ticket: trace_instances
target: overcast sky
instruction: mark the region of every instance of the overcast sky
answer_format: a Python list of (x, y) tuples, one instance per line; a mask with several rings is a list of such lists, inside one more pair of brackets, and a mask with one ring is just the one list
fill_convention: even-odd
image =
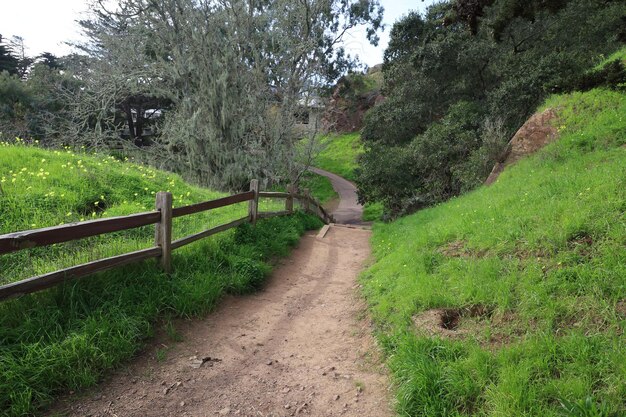
[[(22, 0), (4, 1), (0, 9), (0, 34), (7, 39), (15, 35), (21, 36), (24, 40), (29, 55), (35, 56), (43, 52), (50, 52), (56, 55), (61, 56), (71, 52), (71, 48), (64, 44), (65, 41), (75, 41), (80, 39), (80, 32), (75, 21), (81, 18), (87, 10), (86, 0)], [(372, 66), (382, 61), (383, 52), (387, 45), (392, 24), (399, 18), (411, 10), (418, 10), (422, 11), (435, 0), (380, 0), (385, 10), (384, 18), (385, 30), (380, 36), (381, 40), (378, 47), (374, 47), (365, 39), (365, 30), (353, 30), (345, 39), (345, 48), (352, 55), (359, 55), (363, 63)]]

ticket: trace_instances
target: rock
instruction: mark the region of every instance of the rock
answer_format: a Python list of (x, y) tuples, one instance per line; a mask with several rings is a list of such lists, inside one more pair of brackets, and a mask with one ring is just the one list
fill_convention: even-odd
[(274, 363), (273, 362), (272, 360), (268, 360), (266, 364), (269, 366), (270, 366)]
[(340, 399), (340, 395), (336, 394), (338, 395), (335, 395), (334, 400), (336, 401)]
[(498, 158), (498, 160), (491, 173), (485, 182), (485, 185), (489, 185), (496, 181), (496, 180), (504, 168), (515, 163), (525, 157), (533, 154), (548, 144), (558, 139), (559, 132), (554, 122), (558, 117), (556, 110), (550, 108), (540, 113), (536, 113), (530, 117), (516, 133), (508, 144), (506, 149)]
[(281, 392), (284, 394), (286, 394), (290, 392), (290, 388), (286, 387), (287, 388), (284, 388)]
[(210, 357), (210, 356), (200, 358), (194, 357), (191, 359), (191, 363), (190, 366), (195, 369), (196, 369), (200, 368), (203, 364), (209, 362), (211, 367), (213, 362), (221, 362), (221, 359), (215, 358)]
[(287, 404), (283, 407), (286, 409), (290, 409), (291, 407), (291, 405), (289, 404)]
[(228, 415), (231, 411), (232, 410), (228, 407), (226, 407), (219, 410), (218, 414), (221, 415)]
[(178, 404), (182, 407), (184, 407), (186, 403), (184, 402), (186, 401), (182, 401)]
[(196, 369), (200, 368), (203, 364), (204, 362), (200, 359), (193, 359), (191, 362), (190, 366), (195, 369)]

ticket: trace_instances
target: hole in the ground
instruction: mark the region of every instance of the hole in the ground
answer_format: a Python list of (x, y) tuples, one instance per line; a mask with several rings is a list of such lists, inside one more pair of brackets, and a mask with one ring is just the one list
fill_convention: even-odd
[(441, 327), (448, 330), (454, 330), (458, 327), (461, 316), (461, 312), (457, 309), (448, 309), (442, 311), (441, 318)]

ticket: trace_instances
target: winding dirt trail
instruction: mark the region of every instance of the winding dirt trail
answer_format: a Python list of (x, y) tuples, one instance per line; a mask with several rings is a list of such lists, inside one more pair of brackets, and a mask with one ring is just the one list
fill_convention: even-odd
[(332, 213), (337, 223), (344, 224), (358, 224), (362, 222), (363, 206), (358, 203), (356, 188), (353, 183), (338, 175), (318, 168), (311, 167), (309, 170), (314, 173), (328, 178), (331, 182), (334, 189), (339, 195), (340, 200), (337, 208)]
[(176, 326), (184, 340), (175, 344), (162, 334), (153, 345), (122, 370), (115, 372), (95, 389), (77, 398), (68, 396), (51, 412), (71, 416), (192, 416), (197, 417), (220, 416), (344, 416), (381, 417), (390, 416), (386, 375), (371, 335), (365, 304), (359, 299), (357, 277), (369, 255), (369, 230), (332, 226), (322, 239), (312, 232), (303, 237), (298, 248), (278, 265), (262, 291), (253, 295), (225, 298), (215, 311), (203, 319), (177, 322)]

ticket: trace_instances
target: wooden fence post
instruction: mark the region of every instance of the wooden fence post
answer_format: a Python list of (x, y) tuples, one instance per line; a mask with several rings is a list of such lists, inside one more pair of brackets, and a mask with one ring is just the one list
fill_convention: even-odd
[(258, 211), (259, 189), (259, 183), (257, 179), (253, 179), (250, 183), (250, 191), (254, 191), (254, 198), (249, 201), (249, 212), (250, 222), (255, 226), (258, 216)]
[(158, 192), (156, 195), (156, 210), (161, 212), (160, 222), (156, 223), (155, 232), (155, 245), (161, 248), (162, 252), (159, 258), (159, 263), (162, 269), (167, 273), (171, 273), (171, 259), (172, 225), (172, 194), (168, 192)]
[(285, 210), (291, 214), (292, 212), (293, 214), (293, 200), (294, 202), (293, 196), (295, 187), (292, 185), (288, 185), (287, 190), (287, 191), (290, 195), (286, 198), (285, 205)]
[(311, 197), (310, 190), (309, 188), (305, 188), (303, 191), (304, 198), (303, 205), (303, 209), (306, 213), (310, 213), (310, 201)]

